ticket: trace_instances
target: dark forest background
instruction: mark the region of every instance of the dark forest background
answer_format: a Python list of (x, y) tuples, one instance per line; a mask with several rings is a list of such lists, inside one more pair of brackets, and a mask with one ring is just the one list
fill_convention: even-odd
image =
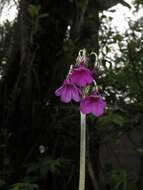
[[(5, 190), (78, 190), (79, 166), (80, 117), (79, 110), (79, 106), (73, 102), (69, 104), (63, 104), (55, 95), (55, 91), (62, 83), (69, 69), (70, 65), (74, 63), (79, 50), (85, 47), (88, 52), (93, 51), (99, 54), (100, 70), (96, 80), (99, 86), (100, 92), (105, 98), (107, 103), (107, 107), (103, 116), (99, 118), (89, 115), (87, 119), (87, 131), (86, 190), (143, 190), (143, 16), (135, 21), (128, 19), (129, 25), (129, 29), (125, 33), (121, 34), (112, 28), (111, 22), (113, 18), (105, 15), (103, 11), (108, 9), (119, 3), (130, 8), (128, 4), (121, 0), (18, 0), (14, 0), (18, 12), (17, 16), (13, 22), (6, 21), (0, 25), (0, 72), (1, 76), (0, 81), (0, 189)], [(143, 4), (142, 0), (134, 0), (135, 14), (142, 8)], [(3, 11), (5, 6), (8, 6), (12, 0), (0, 0), (0, 10)], [(110, 11), (115, 12), (113, 7)], [(115, 46), (117, 50), (112, 50)]]

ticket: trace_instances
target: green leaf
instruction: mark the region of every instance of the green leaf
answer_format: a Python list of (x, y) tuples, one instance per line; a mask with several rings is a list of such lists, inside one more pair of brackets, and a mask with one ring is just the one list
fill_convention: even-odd
[(40, 161), (36, 163), (32, 163), (28, 165), (27, 171), (26, 171), (28, 174), (33, 173), (38, 171), (42, 177), (45, 177), (48, 173), (49, 171), (53, 173), (54, 174), (59, 174), (60, 172), (59, 167), (60, 169), (61, 164), (59, 159), (44, 159), (40, 160)]
[(119, 126), (123, 126), (124, 125), (124, 121), (125, 121), (123, 117), (122, 116), (118, 114), (114, 114), (114, 117), (112, 119), (113, 123)]
[(39, 13), (40, 7), (35, 5), (30, 4), (28, 8), (28, 11), (31, 17), (34, 17), (38, 15)]
[(11, 186), (13, 187), (9, 190), (33, 190), (38, 189), (38, 185), (37, 184), (25, 183), (17, 183)]
[(114, 36), (113, 37), (114, 41), (116, 42), (117, 41), (121, 41), (122, 40), (122, 36), (118, 34)]
[(45, 177), (49, 171), (53, 173), (54, 174), (59, 174), (60, 172), (59, 168), (60, 166), (60, 160), (58, 159), (54, 160), (45, 160), (41, 161), (41, 163), (40, 172), (41, 176)]
[(39, 170), (39, 164), (37, 163), (32, 163), (28, 165), (28, 168), (26, 172), (29, 173), (34, 172), (38, 170)]
[(42, 13), (44, 14), (40, 14), (38, 18), (40, 18), (40, 19), (48, 17), (49, 14), (47, 13)]
[(120, 127), (122, 127), (123, 126), (125, 122), (125, 118), (119, 114), (113, 113), (109, 113), (108, 115), (102, 116), (102, 117), (98, 119), (99, 124), (102, 126), (102, 125), (105, 126), (116, 125)]

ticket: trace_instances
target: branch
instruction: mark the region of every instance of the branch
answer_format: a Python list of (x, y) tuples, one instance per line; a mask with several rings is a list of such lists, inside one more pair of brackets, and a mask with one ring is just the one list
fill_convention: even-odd
[(76, 16), (75, 21), (73, 20), (72, 32), (71, 32), (72, 34), (71, 35), (73, 39), (73, 40), (77, 41), (79, 39), (79, 35), (83, 24), (84, 18), (88, 5), (88, 0), (84, 0), (83, 4), (82, 2), (82, 6), (80, 9), (77, 5), (77, 3), (75, 6), (77, 15)]

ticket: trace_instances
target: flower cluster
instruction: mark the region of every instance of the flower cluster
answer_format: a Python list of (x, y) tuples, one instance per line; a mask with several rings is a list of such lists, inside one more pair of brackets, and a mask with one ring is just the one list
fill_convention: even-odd
[(72, 99), (77, 102), (80, 102), (80, 111), (84, 114), (86, 114), (91, 113), (97, 117), (102, 115), (103, 114), (106, 103), (98, 93), (94, 90), (89, 93), (89, 91), (85, 93), (87, 86), (91, 86), (94, 80), (93, 76), (94, 77), (96, 73), (96, 71), (95, 67), (92, 73), (89, 69), (88, 69), (84, 60), (80, 60), (79, 62), (74, 68), (70, 69), (69, 73), (67, 77), (62, 86), (58, 89), (55, 91), (56, 96), (60, 96), (62, 102), (69, 103)]

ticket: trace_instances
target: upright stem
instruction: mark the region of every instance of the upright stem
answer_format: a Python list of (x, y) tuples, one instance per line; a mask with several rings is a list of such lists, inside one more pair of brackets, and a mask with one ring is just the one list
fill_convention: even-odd
[(79, 190), (84, 190), (85, 188), (85, 161), (86, 145), (86, 115), (85, 115), (81, 113), (81, 129), (80, 144), (80, 167), (79, 182)]

